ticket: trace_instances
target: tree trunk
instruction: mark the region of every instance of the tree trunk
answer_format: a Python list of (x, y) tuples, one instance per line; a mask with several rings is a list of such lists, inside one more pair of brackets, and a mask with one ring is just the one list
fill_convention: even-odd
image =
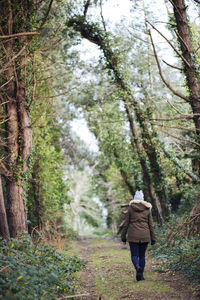
[(0, 177), (0, 234), (4, 239), (8, 240), (10, 239), (10, 235), (8, 225), (6, 211), (5, 207), (3, 191), (2, 187), (2, 183), (1, 174)]
[(147, 197), (152, 204), (153, 208), (155, 212), (157, 221), (159, 225), (162, 225), (163, 220), (162, 211), (161, 205), (159, 200), (157, 197), (153, 187), (146, 160), (143, 153), (142, 154), (142, 149), (138, 140), (138, 137), (136, 127), (133, 120), (130, 109), (127, 103), (125, 101), (125, 108), (126, 110), (131, 132), (134, 140), (134, 145), (131, 139), (131, 141), (133, 148), (136, 147), (136, 148), (141, 166), (143, 175), (144, 189), (144, 196)]
[[(19, 49), (23, 47), (27, 37), (21, 37), (17, 39), (8, 39), (3, 42), (3, 46), (2, 48), (4, 52), (3, 61), (7, 66), (3, 73), (3, 78), (6, 84), (2, 94), (2, 98), (5, 102), (4, 107), (3, 105), (6, 118), (6, 122), (5, 126), (6, 132), (6, 138), (7, 144), (4, 151), (7, 153), (6, 166), (10, 176), (6, 178), (7, 202), (7, 215), (9, 228), (11, 237), (15, 237), (19, 233), (23, 233), (27, 232), (26, 216), (26, 212), (24, 200), (26, 191), (25, 190), (25, 184), (28, 173), (28, 158), (31, 152), (32, 133), (29, 114), (26, 108), (27, 102), (25, 90), (26, 88), (26, 51), (15, 60), (11, 62), (10, 59), (15, 56)], [(14, 23), (19, 21), (19, 17), (14, 19), (13, 16), (11, 1), (2, 1), (0, 4), (0, 8), (2, 15), (0, 22), (3, 29), (4, 33), (10, 35), (15, 33), (16, 24)], [(26, 17), (26, 3), (24, 3), (24, 7), (15, 7), (15, 16), (23, 10), (24, 16), (21, 31), (25, 30), (24, 26)]]
[[(173, 5), (174, 9), (174, 15), (176, 20), (177, 32), (178, 37), (183, 58), (182, 60), (184, 68), (184, 71), (189, 92), (190, 96), (190, 104), (194, 115), (193, 118), (195, 126), (196, 132), (197, 141), (200, 145), (200, 100), (199, 102), (200, 96), (200, 85), (198, 59), (193, 47), (191, 30), (190, 27), (186, 12), (187, 7), (186, 6), (184, 0), (174, 0), (170, 1)], [(196, 162), (192, 164), (200, 175), (200, 160), (196, 158)], [(199, 148), (196, 150), (199, 151)]]
[(11, 180), (13, 181), (7, 181), (7, 215), (10, 233), (11, 237), (16, 237), (17, 234), (23, 234), (27, 232), (27, 220), (24, 202), (23, 197), (24, 199), (24, 191), (22, 187), (21, 188), (22, 183), (19, 181)]

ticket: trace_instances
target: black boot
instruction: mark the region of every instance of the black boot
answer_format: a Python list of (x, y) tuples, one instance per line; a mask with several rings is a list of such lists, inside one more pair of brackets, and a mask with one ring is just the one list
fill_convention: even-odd
[(141, 275), (141, 280), (145, 280), (144, 276), (143, 275), (143, 271)]
[(140, 266), (139, 265), (136, 269), (136, 280), (138, 281), (142, 280), (142, 270)]

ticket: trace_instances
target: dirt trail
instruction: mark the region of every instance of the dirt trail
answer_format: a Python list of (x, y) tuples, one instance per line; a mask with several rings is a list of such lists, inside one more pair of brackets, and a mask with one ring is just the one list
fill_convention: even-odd
[(137, 282), (135, 278), (135, 272), (130, 260), (130, 255), (128, 246), (123, 246), (122, 244), (111, 241), (100, 239), (90, 239), (74, 242), (73, 248), (75, 249), (76, 254), (80, 255), (87, 263), (86, 268), (80, 273), (80, 284), (78, 288), (78, 293), (84, 294), (88, 294), (88, 295), (78, 299), (97, 300), (109, 300), (132, 299), (143, 300), (147, 299), (158, 300), (162, 300), (166, 299), (171, 300), (195, 300), (200, 298), (195, 297), (189, 282), (179, 275), (167, 272), (165, 273), (160, 273), (159, 270), (158, 263), (147, 256), (147, 262), (145, 270), (145, 281)]
[(88, 240), (83, 240), (78, 244), (80, 245), (82, 250), (81, 253), (82, 258), (86, 261), (86, 267), (82, 273), (81, 274), (81, 281), (82, 289), (84, 286), (84, 293), (89, 294), (89, 296), (86, 296), (87, 300), (94, 300), (101, 299), (101, 297), (99, 297), (95, 291), (95, 281), (94, 283), (95, 273), (94, 268), (92, 264), (91, 257), (91, 250), (90, 244)]

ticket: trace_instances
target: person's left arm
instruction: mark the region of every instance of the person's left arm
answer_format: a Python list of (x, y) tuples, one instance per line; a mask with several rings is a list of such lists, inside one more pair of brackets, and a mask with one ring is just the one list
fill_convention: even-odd
[(148, 217), (148, 222), (151, 238), (151, 242), (154, 242), (151, 244), (155, 244), (156, 240), (156, 238), (154, 228), (152, 216), (151, 210)]

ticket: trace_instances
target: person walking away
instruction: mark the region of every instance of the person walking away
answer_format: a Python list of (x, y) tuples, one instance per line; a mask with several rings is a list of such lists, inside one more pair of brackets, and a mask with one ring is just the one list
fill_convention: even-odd
[[(136, 281), (144, 280), (143, 274), (145, 266), (145, 255), (147, 247), (149, 242), (151, 242), (151, 245), (154, 245), (156, 241), (156, 237), (155, 235), (151, 211), (152, 207), (151, 203), (143, 200), (143, 191), (137, 191), (134, 197), (134, 199), (130, 201), (127, 213), (126, 212), (125, 221), (122, 230), (121, 235), (121, 239), (124, 244), (128, 240), (130, 247), (131, 259), (136, 271)], [(128, 231), (128, 239), (125, 237)]]

